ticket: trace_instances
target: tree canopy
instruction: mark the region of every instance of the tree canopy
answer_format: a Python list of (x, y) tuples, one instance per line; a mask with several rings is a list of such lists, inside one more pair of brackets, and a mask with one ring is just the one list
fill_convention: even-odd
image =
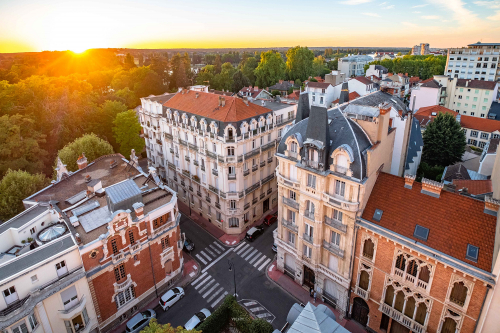
[[(99, 157), (104, 155), (113, 154), (113, 147), (106, 141), (96, 136), (94, 133), (83, 135), (83, 136), (66, 145), (63, 149), (59, 150), (58, 156), (67, 167), (68, 171), (75, 171), (78, 169), (77, 162), (78, 158), (84, 153), (89, 163)], [(57, 159), (55, 160), (54, 165), (57, 163)]]
[(137, 152), (141, 152), (145, 145), (144, 139), (139, 136), (142, 128), (140, 124), (137, 116), (134, 110), (127, 110), (129, 111), (122, 112), (117, 115), (113, 123), (114, 125), (113, 129), (114, 137), (119, 147), (118, 151), (127, 158), (130, 154), (132, 148)]
[(272, 51), (267, 51), (260, 54), (261, 59), (256, 69), (255, 68), (256, 84), (260, 87), (267, 87), (271, 86), (275, 84), (281, 79), (285, 76), (285, 70), (286, 66), (280, 53)]
[(163, 325), (158, 323), (156, 318), (152, 318), (148, 326), (146, 326), (142, 331), (141, 329), (141, 333), (201, 333), (201, 331), (193, 330), (187, 330), (181, 327), (174, 328), (169, 324), (163, 324)]
[(313, 67), (314, 53), (306, 47), (297, 46), (292, 48), (288, 49), (286, 56), (287, 59), (286, 64), (286, 72), (289, 79), (294, 80), (299, 79), (302, 81), (307, 80), (309, 76), (313, 74)]
[(364, 66), (366, 72), (370, 64), (381, 65), (387, 68), (389, 73), (408, 73), (409, 76), (417, 76), (421, 79), (427, 79), (432, 77), (435, 75), (443, 75), (446, 63), (446, 57), (442, 56), (426, 55), (428, 56), (408, 55), (403, 56), (405, 57), (392, 59), (386, 59), (379, 61), (374, 61)]
[(241, 89), (250, 85), (251, 84), (249, 79), (241, 72), (243, 71), (238, 70), (233, 76), (233, 84), (232, 91), (236, 93), (241, 90)]

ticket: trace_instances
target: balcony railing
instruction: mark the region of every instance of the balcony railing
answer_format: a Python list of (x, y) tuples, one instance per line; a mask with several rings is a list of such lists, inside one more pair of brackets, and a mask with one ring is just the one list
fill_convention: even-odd
[(185, 141), (181, 139), (179, 139), (179, 143), (184, 146), (188, 146), (186, 141)]
[(258, 181), (257, 183), (251, 186), (247, 189), (245, 191), (245, 195), (247, 195), (251, 193), (255, 190), (260, 187), (260, 183)]
[(272, 188), (269, 188), (267, 191), (267, 193), (268, 195), (272, 193)]
[(303, 239), (308, 242), (308, 243), (313, 244), (313, 236), (311, 236), (306, 233), (303, 234)]
[(309, 210), (305, 210), (304, 215), (307, 218), (313, 221), (315, 220), (314, 214), (315, 213)]
[(162, 145), (162, 141), (158, 139), (156, 139), (157, 144)]
[(325, 223), (330, 226), (344, 233), (346, 233), (347, 229), (347, 225), (343, 224), (341, 221), (325, 216)]
[(193, 160), (193, 164), (197, 166), (199, 166), (199, 162), (197, 160)]
[(261, 147), (261, 151), (265, 151), (269, 149), (274, 147), (275, 145), (275, 140), (272, 140), (272, 141), (266, 144)]
[(206, 196), (205, 199), (208, 203), (211, 203), (211, 198), (208, 196)]
[(209, 190), (218, 195), (219, 195), (219, 190), (213, 186), (211, 185), (209, 185)]
[(421, 288), (425, 290), (427, 290), (428, 286), (428, 283), (423, 281), (408, 273), (396, 267), (394, 267), (394, 274), (395, 276), (401, 278), (402, 282), (406, 282), (406, 281), (415, 286)]
[(265, 160), (264, 160), (260, 162), (260, 166), (261, 168), (265, 166), (266, 162)]
[(258, 171), (258, 165), (256, 164), (257, 165), (253, 165), (252, 168), (252, 172), (256, 171), (257, 169)]
[(225, 136), (225, 142), (235, 142), (235, 137), (233, 136)]
[(173, 138), (172, 134), (166, 133), (164, 133), (164, 136), (169, 139), (172, 140)]
[(265, 193), (261, 193), (260, 195), (260, 199), (263, 199), (265, 197)]
[(189, 143), (188, 142), (188, 146), (191, 150), (192, 149), (196, 151), (198, 151), (198, 147), (196, 145)]
[(67, 314), (71, 312), (82, 304), (85, 300), (85, 295), (82, 295), (82, 296), (77, 302), (73, 304), (70, 308), (62, 310), (57, 310), (63, 314)]
[(216, 176), (218, 176), (218, 170), (216, 169), (212, 169), (212, 174)]
[(383, 303), (382, 303), (379, 308), (379, 312), (380, 311), (388, 316), (394, 320), (398, 321), (400, 323), (408, 328), (412, 331), (418, 333), (424, 333), (425, 331), (425, 326), (422, 325), (411, 319), (407, 317), (402, 313), (393, 308), (387, 304)]
[(221, 206), (219, 202), (216, 202), (215, 205), (216, 208), (219, 209), (221, 208)]
[(294, 222), (286, 220), (285, 218), (282, 218), (282, 225), (288, 229), (289, 229), (295, 232), (296, 234), (298, 231), (298, 227)]
[(369, 292), (365, 290), (358, 286), (356, 286), (356, 291), (354, 292), (364, 299), (367, 300), (369, 299)]
[(344, 251), (339, 248), (336, 246), (324, 240), (323, 241), (323, 247), (329, 251), (330, 252), (342, 258), (344, 257)]
[(250, 173), (250, 170), (248, 169), (243, 171), (243, 175), (246, 176)]
[(252, 204), (256, 204), (258, 202), (258, 198), (254, 198), (253, 197)]
[(305, 160), (307, 161), (302, 161), (306, 166), (317, 169), (319, 165), (319, 162), (317, 161)]
[(250, 203), (246, 203), (244, 206), (244, 210), (248, 209), (250, 207)]
[(262, 185), (263, 185), (270, 181), (275, 177), (274, 173), (271, 174), (263, 179), (262, 180)]
[(206, 155), (210, 158), (215, 159), (217, 159), (217, 154), (209, 151), (206, 151)]
[(283, 197), (283, 203), (297, 210), (299, 209), (299, 203), (289, 198)]
[(236, 174), (228, 174), (228, 180), (235, 180), (236, 178)]
[(255, 149), (249, 152), (244, 155), (244, 156), (247, 161), (250, 157), (260, 154), (260, 149), (258, 148), (256, 149)]
[(186, 177), (190, 177), (190, 172), (187, 170), (182, 170), (183, 175), (188, 176)]
[(269, 157), (267, 161), (268, 164), (272, 163), (273, 159), (273, 157)]

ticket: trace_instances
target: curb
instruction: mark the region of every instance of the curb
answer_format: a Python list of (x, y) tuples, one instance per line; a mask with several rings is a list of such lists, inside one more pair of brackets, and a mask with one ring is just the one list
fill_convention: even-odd
[(266, 276), (268, 279), (270, 281), (288, 294), (297, 301), (298, 301), (299, 304), (303, 302), (302, 301), (289, 291), (283, 287), (271, 278), (270, 279), (269, 272), (269, 268), (274, 262), (273, 260), (266, 268)]

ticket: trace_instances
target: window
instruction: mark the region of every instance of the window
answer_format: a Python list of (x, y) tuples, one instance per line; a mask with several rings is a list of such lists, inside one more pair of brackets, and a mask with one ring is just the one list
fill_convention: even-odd
[(333, 209), (333, 214), (332, 218), (338, 221), (342, 222), (343, 220), (343, 212), (340, 211), (336, 209)]
[(164, 250), (169, 247), (170, 243), (169, 242), (169, 236), (167, 236), (161, 239), (162, 250)]
[(344, 196), (345, 192), (345, 181), (335, 180), (335, 194), (342, 196)]
[(30, 234), (35, 234), (36, 230), (36, 228), (34, 227), (30, 229)]
[(450, 294), (450, 298), (449, 296), (450, 301), (460, 306), (464, 306), (466, 300), (467, 294), (468, 289), (467, 288), (463, 282), (455, 282)]
[(470, 98), (470, 96), (466, 96), (466, 100), (469, 100)]
[(484, 97), (483, 102), (487, 103), (488, 102), (488, 98), (485, 98)]
[(118, 240), (115, 239), (111, 240), (111, 245), (113, 254), (117, 254), (118, 252), (117, 241)]
[[(462, 88), (460, 88), (460, 92), (463, 92), (465, 90)], [(460, 95), (459, 98), (461, 98)]]
[(468, 245), (467, 247), (466, 258), (472, 261), (477, 262), (478, 258), (478, 252), (479, 248), (473, 245), (469, 244)]
[(473, 104), (472, 107), (472, 109), (476, 109), (476, 104)]
[(288, 222), (293, 223), (291, 224), (295, 224), (296, 216), (295, 212), (293, 211), (288, 210), (287, 212), (288, 216)]
[(230, 209), (235, 210), (236, 208), (236, 201), (234, 200), (230, 200)]
[(215, 143), (213, 143), (213, 152), (216, 153), (217, 151), (217, 147)]
[(471, 131), (470, 135), (473, 137), (477, 137), (478, 136), (478, 132), (476, 131)]
[(334, 245), (338, 247), (340, 246), (340, 234), (334, 231), (331, 231), (331, 237), (330, 241), (332, 245)]
[(481, 133), (481, 139), (488, 139), (489, 138), (489, 134), (487, 133)]
[(478, 98), (476, 96), (475, 98), (474, 96), (473, 101), (476, 102)]
[(262, 146), (264, 143), (264, 136), (261, 136), (260, 139), (260, 145)]
[(289, 191), (289, 198), (295, 201), (296, 201), (296, 193), (294, 191), (290, 190)]
[(121, 280), (126, 278), (126, 275), (125, 268), (124, 264), (122, 264), (117, 267), (114, 268), (114, 270), (115, 278), (116, 282), (120, 282)]
[(292, 141), (291, 143), (290, 141), (290, 145), (289, 150), (292, 152), (297, 153), (298, 151), (297, 147), (298, 147), (297, 143)]
[(303, 248), (303, 252), (304, 256), (308, 257), (306, 258), (311, 258), (312, 256), (312, 248), (311, 248), (306, 245), (304, 245)]
[(239, 219), (235, 217), (231, 217), (230, 219), (229, 217), (229, 227), (233, 228), (236, 227), (236, 228), (239, 227)]
[(243, 165), (243, 170), (246, 171), (248, 170), (248, 164), (246, 161)]
[(122, 292), (117, 294), (115, 298), (116, 305), (118, 309), (135, 298), (135, 291), (133, 286), (130, 286), (130, 287), (126, 289)]
[(271, 140), (271, 133), (269, 133), (268, 136), (268, 142), (272, 141)]
[(288, 242), (294, 244), (295, 244), (295, 234), (293, 232), (289, 231), (288, 232)]
[(481, 113), (483, 114), (480, 114), (480, 117), (483, 118), (485, 117), (485, 114)]
[(68, 269), (65, 263), (65, 261), (61, 261), (61, 262), (56, 264), (56, 270), (59, 277), (67, 273), (68, 271)]
[(29, 314), (28, 319), (29, 323), (32, 330), (34, 330), (38, 324), (37, 318), (36, 317), (34, 313), (30, 315)]
[(18, 296), (16, 290), (14, 286), (12, 286), (8, 288), (4, 290), (3, 289), (3, 293), (6, 303), (9, 304), (18, 300)]
[(256, 148), (256, 144), (255, 140), (252, 140), (252, 149), (255, 149)]
[(308, 174), (307, 182), (307, 186), (312, 188), (315, 189), (316, 185), (316, 176), (311, 174)]
[(78, 303), (78, 298), (77, 294), (76, 287), (73, 285), (60, 293), (61, 298), (65, 309), (69, 309)]
[(133, 230), (129, 230), (128, 234), (129, 236), (130, 243), (131, 245), (135, 244), (135, 239), (134, 237)]
[(460, 101), (458, 104), (457, 102), (457, 106), (460, 107), (461, 105)]
[(235, 173), (235, 167), (233, 166), (229, 166), (228, 169), (228, 171), (230, 175), (234, 175)]
[(13, 328), (12, 331), (14, 333), (27, 333), (29, 332), (27, 327), (26, 323), (22, 322), (19, 326)]
[(311, 238), (313, 237), (313, 234), (314, 230), (313, 226), (309, 225), (310, 224), (305, 223), (305, 234)]
[(228, 147), (227, 150), (227, 155), (230, 156), (234, 156), (235, 152), (235, 151), (234, 147)]
[(383, 214), (383, 211), (379, 209), (376, 209), (374, 214), (373, 219), (376, 221), (380, 221)]
[(37, 275), (33, 275), (32, 277), (31, 275), (31, 279), (32, 283), (34, 283), (38, 281)]
[(420, 225), (416, 225), (413, 236), (417, 238), (422, 240), (427, 241), (429, 233), (429, 229), (421, 226)]
[(372, 258), (373, 260), (374, 252), (374, 244), (372, 240), (370, 239), (366, 239), (363, 246), (363, 256), (371, 260)]
[(485, 91), (485, 95), (488, 96), (490, 92), (489, 91)]

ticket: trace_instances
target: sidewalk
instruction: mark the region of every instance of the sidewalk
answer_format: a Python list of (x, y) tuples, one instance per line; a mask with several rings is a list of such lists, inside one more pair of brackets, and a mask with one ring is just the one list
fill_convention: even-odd
[(319, 297), (314, 303), (314, 299), (309, 295), (309, 292), (291, 278), (278, 270), (276, 260), (269, 266), (267, 273), (268, 277), (281, 287), (285, 291), (304, 304), (310, 303), (316, 306), (323, 304), (333, 311), (336, 317), (337, 322), (351, 332), (356, 333), (366, 333), (367, 331), (359, 324), (352, 320), (349, 320), (345, 318), (339, 321), (340, 315), (339, 311), (335, 309), (328, 304), (323, 302)]
[[(182, 287), (184, 288), (196, 278), (200, 270), (199, 265), (190, 255), (183, 252), (184, 263), (184, 267), (182, 277), (173, 285), (169, 289), (176, 287)], [(159, 297), (156, 297), (141, 308), (137, 310), (136, 314), (137, 313), (146, 309), (154, 309), (159, 303), (160, 297), (163, 295), (159, 293)], [(120, 333), (125, 332), (127, 321), (133, 316), (129, 316), (123, 323), (109, 331), (111, 333)]]
[(186, 204), (179, 200), (178, 201), (178, 206), (180, 211), (201, 227), (206, 231), (226, 245), (229, 246), (236, 246), (240, 241), (244, 239), (247, 231), (252, 227), (259, 225), (263, 223), (264, 219), (267, 215), (275, 213), (277, 211), (277, 207), (267, 212), (258, 220), (252, 224), (247, 226), (245, 230), (239, 234), (230, 235), (226, 234), (220, 229), (212, 223), (209, 222), (206, 218), (202, 217), (193, 210), (192, 211), (190, 216), (189, 212), (189, 208)]

